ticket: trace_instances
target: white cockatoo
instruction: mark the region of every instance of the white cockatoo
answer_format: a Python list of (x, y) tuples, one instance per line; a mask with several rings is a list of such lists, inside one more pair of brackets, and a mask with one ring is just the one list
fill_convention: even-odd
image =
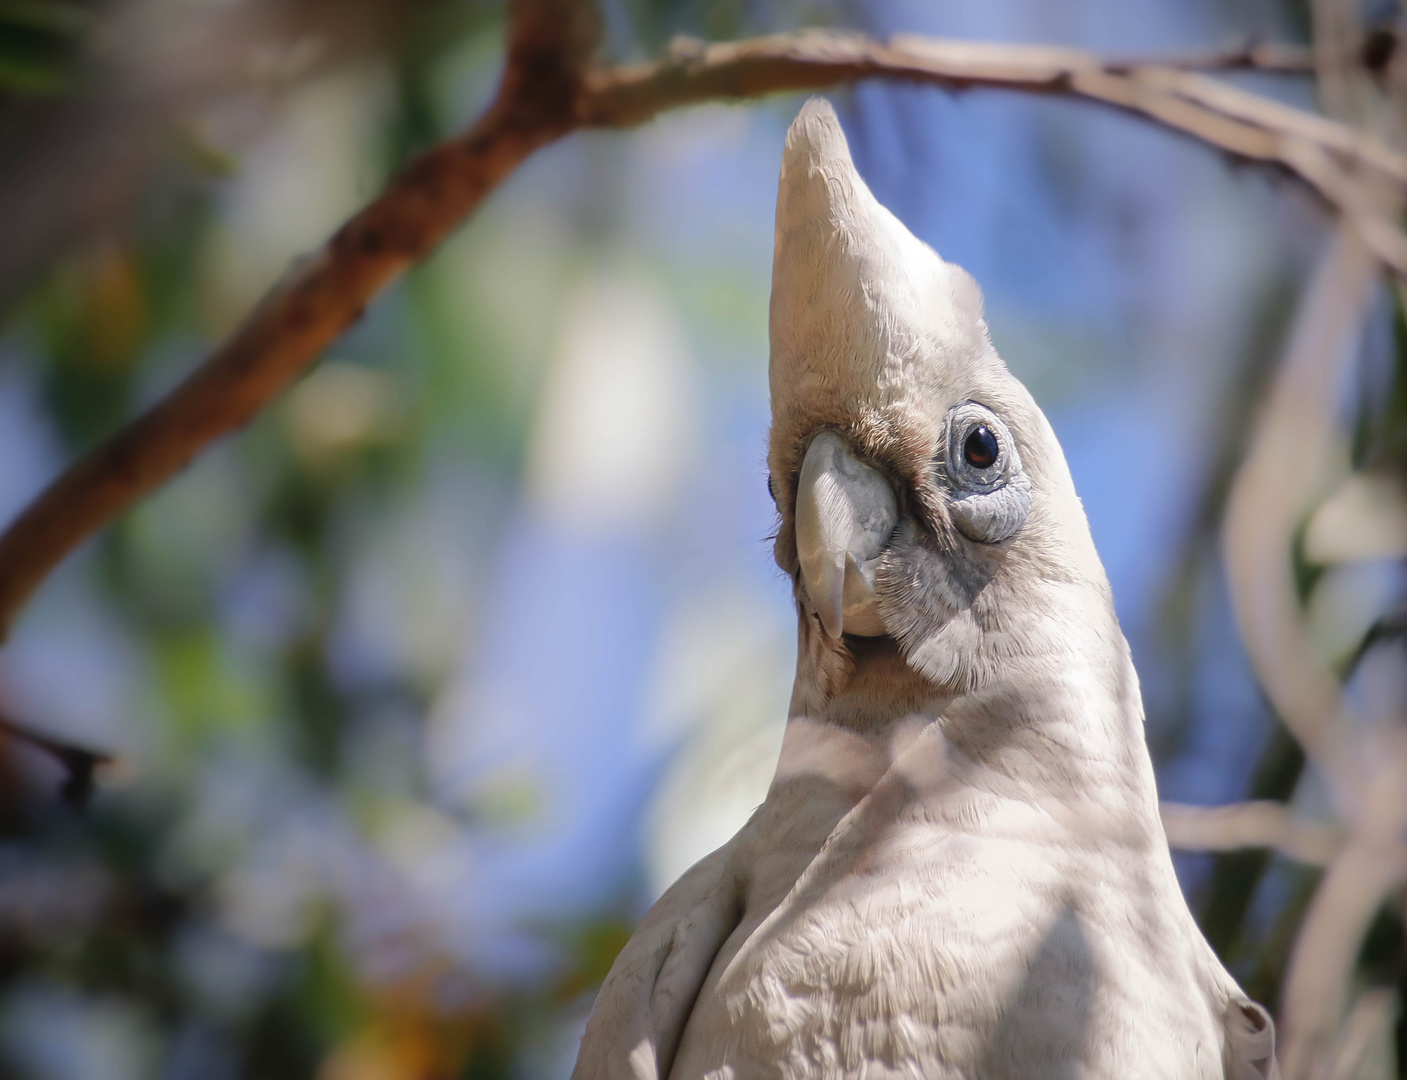
[(775, 558), (793, 579), (799, 612), (799, 659), (782, 751), (766, 800), (732, 840), (691, 868), (653, 907), (616, 961), (595, 1002), (574, 1075), (579, 1080), (747, 1080), (768, 1077), (1246, 1080), (1276, 1076), (1271, 1017), (1245, 996), (1200, 934), (1180, 891), (1161, 824), (1136, 672), (1061, 449), (1043, 414), (991, 346), (975, 281), (913, 236), (865, 187), (830, 104), (811, 99), (787, 136), (779, 186), (772, 295), (770, 483), (781, 516)]

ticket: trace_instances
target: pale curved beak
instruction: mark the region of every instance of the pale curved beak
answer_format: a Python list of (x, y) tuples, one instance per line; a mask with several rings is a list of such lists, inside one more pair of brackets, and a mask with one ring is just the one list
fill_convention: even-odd
[(814, 436), (802, 464), (795, 513), (795, 528), (798, 556), (805, 590), (828, 635), (836, 639), (843, 633), (874, 637), (886, 632), (878, 609), (874, 578), (875, 564), (894, 531), (898, 518), (895, 494), (884, 474), (855, 458), (844, 439), (831, 430)]

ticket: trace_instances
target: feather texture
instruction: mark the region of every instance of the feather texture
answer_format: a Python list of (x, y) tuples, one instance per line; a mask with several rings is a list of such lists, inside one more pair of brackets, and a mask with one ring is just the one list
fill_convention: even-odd
[[(1042, 413), (990, 346), (977, 285), (879, 206), (854, 169), (830, 105), (813, 98), (788, 133), (779, 192), (771, 319), (773, 423), (769, 459), (782, 518), (776, 561), (795, 579), (799, 616), (798, 670), (783, 747), (767, 800), (731, 842), (695, 867), (654, 907), (602, 986), (575, 1076), (735, 1080), (829, 1077), (995, 1080), (1016, 1077), (1267, 1080), (1275, 1075), (1271, 1018), (1241, 992), (1202, 937), (1179, 891), (1159, 817), (1136, 674), (1062, 452)], [(893, 484), (900, 518), (876, 562), (874, 591), (884, 634), (834, 638), (823, 631), (797, 559), (794, 515), (806, 448), (824, 430)], [(982, 437), (1015, 442), (954, 468), (953, 417), (992, 416)], [(1002, 512), (991, 527), (973, 519), (973, 490)]]

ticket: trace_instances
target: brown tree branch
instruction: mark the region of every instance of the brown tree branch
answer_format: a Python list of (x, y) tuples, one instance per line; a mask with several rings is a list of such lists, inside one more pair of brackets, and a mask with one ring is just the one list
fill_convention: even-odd
[(366, 304), (410, 265), (422, 258), (532, 152), (571, 130), (582, 69), (594, 38), (570, 0), (534, 0), (516, 6), (505, 71), (497, 98), (469, 132), (424, 154), (336, 233), (321, 251), (293, 268), (249, 316), (233, 336), (165, 398), (63, 472), (0, 536), (0, 640), (6, 635), (16, 613), (36, 587), (72, 549), (131, 504), (181, 470), (202, 447), (246, 423), (360, 317)]
[(591, 68), (587, 62), (596, 36), (586, 6), (569, 0), (524, 0), (514, 7), (505, 73), (495, 102), (469, 132), (426, 153), (268, 296), (230, 339), (170, 395), (62, 473), (0, 536), (0, 638), (34, 589), (75, 546), (180, 469), (205, 445), (246, 423), (339, 336), (387, 284), (424, 256), (530, 153), (578, 127), (630, 127), (673, 107), (722, 98), (751, 98), (775, 91), (819, 89), (866, 78), (886, 78), (959, 90), (981, 87), (1084, 98), (1143, 117), (1243, 159), (1274, 164), (1297, 176), (1352, 221), (1377, 259), (1407, 277), (1407, 240), (1357, 192), (1356, 173), (1370, 173), (1407, 188), (1407, 159), (1346, 128), (1186, 71), (1150, 66), (1107, 65), (1079, 50), (902, 38), (879, 44), (857, 35), (815, 31), (722, 44), (680, 41), (661, 62), (614, 68)]

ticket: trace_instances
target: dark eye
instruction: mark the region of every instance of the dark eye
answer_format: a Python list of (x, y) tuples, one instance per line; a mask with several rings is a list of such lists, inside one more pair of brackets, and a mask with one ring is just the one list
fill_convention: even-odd
[(985, 469), (994, 464), (998, 457), (999, 447), (996, 435), (985, 425), (980, 425), (971, 431), (964, 442), (963, 451), (965, 461), (974, 468)]

